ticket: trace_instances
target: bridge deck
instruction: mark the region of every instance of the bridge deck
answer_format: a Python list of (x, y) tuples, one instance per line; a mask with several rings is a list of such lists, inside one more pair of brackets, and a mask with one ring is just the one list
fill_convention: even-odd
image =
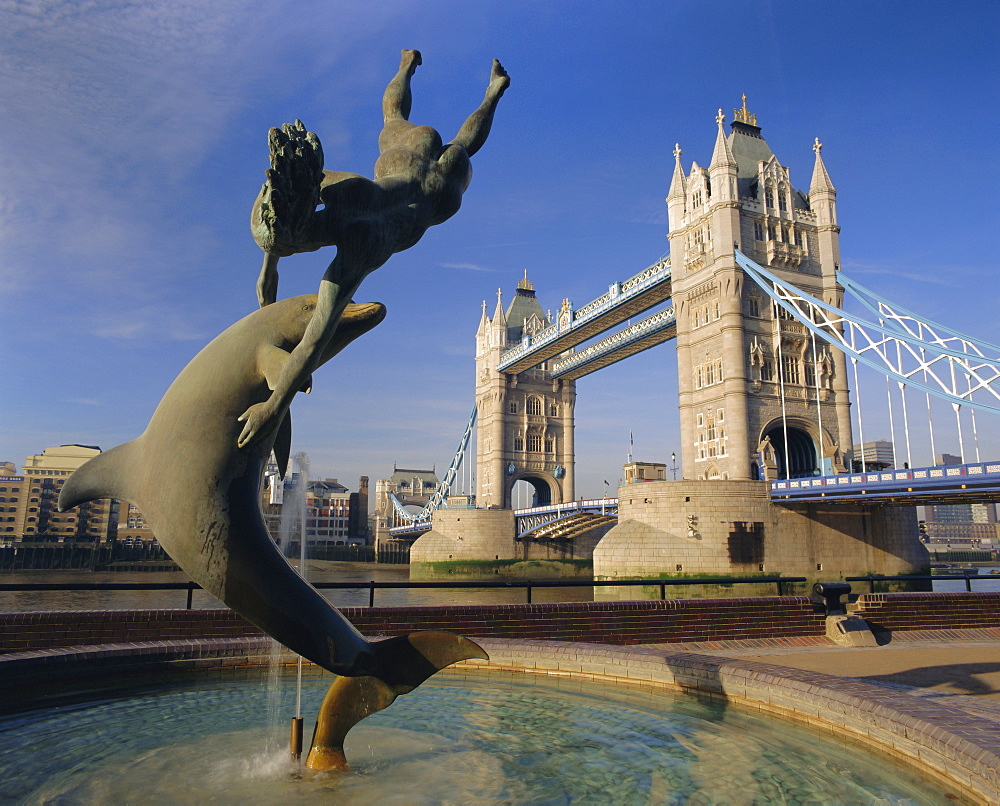
[(776, 481), (770, 483), (772, 502), (790, 507), (798, 503), (826, 502), (831, 503), (876, 503), (882, 506), (907, 506), (968, 503), (990, 503), (1000, 500), (1000, 461), (944, 467), (915, 468)]
[(676, 320), (673, 307), (668, 307), (580, 351), (555, 362), (551, 369), (551, 377), (574, 380), (611, 365), (676, 337)]
[(525, 371), (606, 331), (670, 298), (672, 289), (669, 259), (663, 259), (626, 281), (614, 285), (610, 291), (574, 312), (572, 322), (566, 326), (554, 325), (526, 340), (501, 356), (498, 369), (506, 373), (515, 374)]

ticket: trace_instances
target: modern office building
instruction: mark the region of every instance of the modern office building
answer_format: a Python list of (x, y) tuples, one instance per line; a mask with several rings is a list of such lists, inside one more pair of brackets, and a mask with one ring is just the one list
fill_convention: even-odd
[(891, 469), (895, 468), (894, 446), (892, 442), (885, 440), (877, 440), (854, 445), (852, 450), (851, 463), (853, 472), (861, 472)]
[[(925, 507), (924, 522), (922, 526), (922, 536), (930, 543), (954, 544), (954, 546), (977, 545), (991, 546), (998, 537), (996, 504), (963, 503), (961, 504), (935, 505)], [(936, 458), (936, 466), (956, 466), (963, 463), (960, 455), (942, 454)]]
[(7, 544), (22, 542), (101, 542), (111, 540), (117, 535), (119, 502), (108, 499), (87, 502), (65, 512), (58, 512), (58, 497), (64, 483), (73, 472), (91, 458), (101, 453), (99, 446), (64, 445), (44, 449), (41, 454), (26, 458), (20, 475), (11, 462), (0, 463), (0, 539)]

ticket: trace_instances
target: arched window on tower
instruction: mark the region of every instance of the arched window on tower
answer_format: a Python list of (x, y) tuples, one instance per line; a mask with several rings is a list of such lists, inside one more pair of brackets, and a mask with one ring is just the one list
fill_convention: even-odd
[(530, 415), (541, 415), (542, 411), (542, 404), (540, 399), (536, 397), (528, 397), (526, 404), (526, 412)]

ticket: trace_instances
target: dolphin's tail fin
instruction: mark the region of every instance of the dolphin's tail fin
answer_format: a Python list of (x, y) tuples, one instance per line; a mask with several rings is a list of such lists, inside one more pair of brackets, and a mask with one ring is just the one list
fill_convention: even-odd
[(473, 641), (446, 631), (421, 631), (371, 644), (373, 655), (366, 656), (374, 668), (355, 677), (340, 676), (331, 686), (320, 708), (306, 767), (313, 770), (338, 770), (348, 768), (343, 748), (344, 740), (350, 729), (364, 718), (389, 706), (397, 696), (411, 691), (436, 672), (461, 660), (476, 658), (488, 660), (488, 654)]
[(477, 658), (486, 660), (490, 657), (478, 644), (464, 637), (445, 631), (419, 631), (414, 633), (371, 643), (371, 650), (374, 657), (372, 672), (362, 672), (378, 677), (394, 689), (397, 695), (411, 691), (435, 673), (448, 666), (462, 660)]
[(75, 471), (66, 481), (59, 495), (58, 507), (61, 512), (85, 502), (105, 498), (112, 498), (131, 501), (128, 490), (127, 483), (132, 473), (136, 472), (132, 457), (138, 449), (136, 443), (132, 441), (116, 447), (95, 456)]

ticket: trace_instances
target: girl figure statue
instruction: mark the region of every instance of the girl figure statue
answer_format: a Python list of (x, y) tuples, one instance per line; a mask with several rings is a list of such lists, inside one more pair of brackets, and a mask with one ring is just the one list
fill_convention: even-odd
[(265, 256), (256, 288), (261, 307), (276, 301), (278, 280), (277, 265), (281, 257), (335, 245), (338, 251), (319, 284), (317, 307), (300, 343), (294, 347), (269, 398), (248, 408), (238, 419), (245, 424), (237, 443), (244, 448), (275, 431), (295, 393), (310, 386), (310, 377), (331, 340), (343, 313), (363, 279), (393, 255), (416, 244), (429, 227), (447, 220), (458, 210), (472, 174), (470, 159), (482, 146), (489, 135), (496, 107), (511, 81), (499, 61), (494, 60), (483, 103), (466, 120), (453, 140), (445, 144), (435, 129), (410, 123), (411, 94), (410, 81), (422, 58), (417, 50), (403, 50), (399, 69), (386, 88), (383, 99), (384, 125), (379, 137), (380, 155), (375, 164), (374, 181), (353, 173), (323, 170), (322, 150), (318, 138), (298, 121), (270, 131), (271, 167), (251, 214), (251, 229)]

